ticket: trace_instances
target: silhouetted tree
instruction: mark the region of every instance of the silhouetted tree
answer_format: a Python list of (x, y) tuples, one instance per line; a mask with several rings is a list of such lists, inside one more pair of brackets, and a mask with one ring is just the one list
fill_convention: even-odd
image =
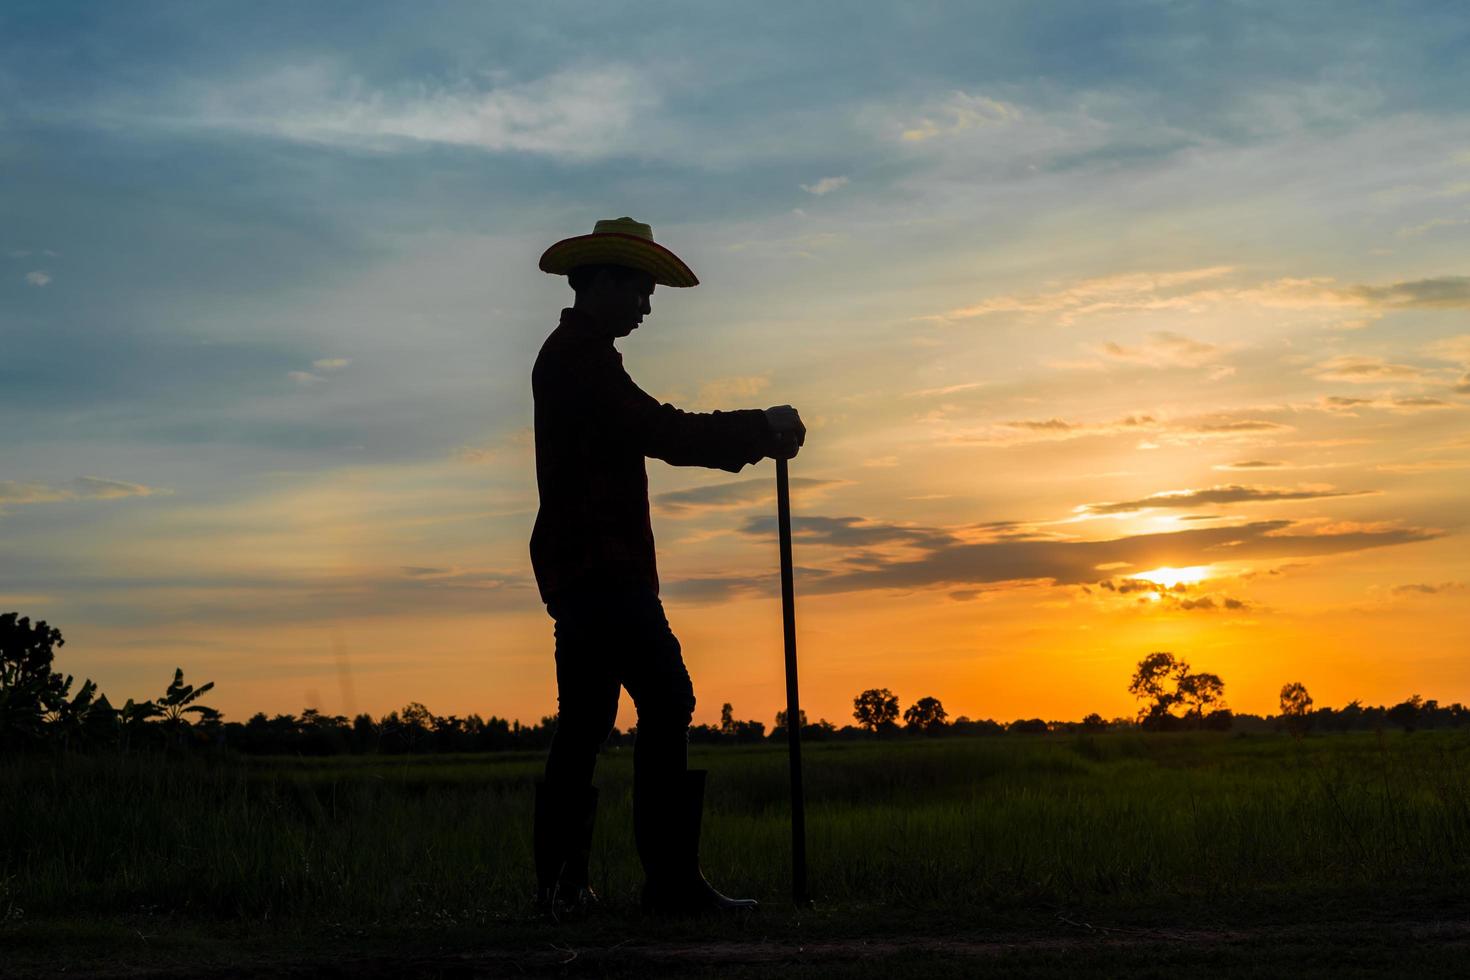
[(1387, 719), (1401, 728), (1407, 733), (1411, 733), (1419, 727), (1420, 717), (1425, 705), (1421, 696), (1416, 693), (1407, 700), (1395, 705), (1387, 711)]
[(960, 716), (949, 727), (950, 734), (960, 735), (995, 735), (1004, 734), (1005, 726), (990, 719), (973, 720), (965, 716)]
[(1199, 721), (1200, 725), (1205, 729), (1225, 731), (1231, 729), (1234, 725), (1235, 717), (1233, 712), (1228, 708), (1218, 708), (1204, 715)]
[(803, 724), (802, 733), (803, 739), (815, 741), (824, 741), (832, 739), (837, 731), (836, 725), (825, 719), (819, 719), (816, 723)]
[[(785, 730), (787, 723), (787, 711), (783, 709), (776, 711), (775, 722), (775, 730)], [(809, 725), (808, 718), (805, 709), (800, 709), (800, 720), (803, 730)]]
[(903, 714), (904, 722), (910, 729), (933, 733), (945, 728), (947, 713), (938, 699), (933, 697), (923, 697), (910, 706)]
[(1179, 700), (1177, 681), (1189, 672), (1189, 664), (1166, 651), (1157, 651), (1149, 654), (1140, 662), (1127, 690), (1136, 697), (1147, 702), (1139, 711), (1140, 722), (1146, 718), (1161, 719), (1169, 715), (1170, 709)]
[(1087, 715), (1081, 722), (1081, 728), (1088, 733), (1105, 731), (1108, 727), (1108, 723), (1098, 712), (1094, 712)]
[(1337, 730), (1344, 731), (1362, 727), (1365, 710), (1360, 699), (1353, 699), (1333, 714), (1332, 727)]
[(183, 741), (191, 725), (186, 715), (191, 714), (198, 715), (202, 723), (213, 723), (219, 720), (220, 714), (216, 709), (192, 703), (214, 687), (214, 682), (209, 682), (196, 689), (193, 685), (184, 685), (182, 668), (176, 668), (174, 678), (157, 704), (157, 711), (161, 718), (160, 724), (164, 731), (174, 737), (176, 741)]
[(48, 713), (57, 711), (67, 700), (67, 694), (73, 678), (53, 672), (54, 648), (65, 645), (61, 633), (41, 619), (33, 627), (29, 618), (10, 611), (0, 615), (0, 745), (20, 745), (37, 743), (41, 740)]
[[(765, 726), (763, 722), (738, 720), (734, 715), (731, 703), (723, 703), (721, 711), (721, 723), (718, 729), (707, 726), (696, 726), (707, 730), (698, 734), (697, 740), (714, 743), (720, 742), (746, 744), (759, 742), (765, 738)], [(691, 728), (691, 739), (697, 738), (695, 732)]]
[(855, 708), (853, 716), (861, 726), (875, 732), (884, 727), (893, 725), (899, 714), (898, 699), (888, 688), (865, 690), (854, 699)]
[(426, 747), (426, 741), (434, 720), (433, 714), (421, 702), (411, 702), (398, 711), (395, 718), (397, 742), (405, 751), (412, 752), (420, 751)]
[(1310, 726), (1313, 701), (1304, 685), (1299, 682), (1292, 682), (1283, 686), (1280, 692), (1280, 708), (1282, 720), (1288, 731), (1295, 736), (1300, 737), (1304, 735)]
[(1148, 730), (1170, 730), (1180, 727), (1180, 719), (1171, 712), (1176, 705), (1184, 706), (1187, 723), (1204, 727), (1207, 712), (1212, 721), (1208, 727), (1230, 727), (1231, 721), (1223, 701), (1224, 682), (1218, 675), (1206, 672), (1192, 673), (1188, 662), (1165, 650), (1149, 653), (1140, 663), (1129, 684), (1129, 691), (1145, 702), (1138, 712), (1139, 724)]
[(83, 723), (83, 742), (92, 745), (109, 745), (117, 742), (121, 733), (120, 712), (111, 705), (105, 694), (99, 694), (86, 713)]
[[(47, 701), (44, 719), (49, 739), (65, 747), (72, 746), (84, 741), (88, 731), (98, 731), (100, 726), (88, 724), (91, 713), (99, 709), (94, 699), (97, 693), (97, 685), (91, 680), (85, 680), (76, 695), (68, 700), (65, 693), (74, 679), (67, 674), (58, 696)], [(99, 716), (105, 712), (98, 711)]]
[(1186, 715), (1198, 722), (1202, 721), (1207, 709), (1223, 708), (1224, 682), (1217, 674), (1204, 672), (1196, 673), (1186, 672), (1178, 678), (1176, 690), (1178, 702), (1186, 706)]

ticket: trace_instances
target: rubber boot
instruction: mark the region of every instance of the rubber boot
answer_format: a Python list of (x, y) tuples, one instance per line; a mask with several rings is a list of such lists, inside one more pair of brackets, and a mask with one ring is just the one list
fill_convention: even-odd
[(562, 828), (563, 810), (544, 781), (538, 780), (534, 783), (533, 854), (536, 877), (534, 904), (537, 915), (553, 923), (559, 918), (556, 905), (557, 886), (566, 862), (565, 833)]
[(554, 923), (570, 915), (584, 913), (594, 908), (598, 900), (588, 883), (588, 868), (597, 795), (595, 786), (571, 794), (559, 793), (551, 789), (541, 780), (535, 783), (535, 798), (533, 824), (533, 855), (537, 882), (534, 902), (538, 915)]
[(601, 902), (589, 883), (589, 864), (598, 794), (596, 787), (588, 787), (578, 806), (568, 814), (565, 861), (557, 881), (556, 900), (565, 915), (584, 915), (596, 910)]
[(751, 899), (734, 899), (721, 894), (702, 875), (698, 854), (707, 770), (686, 770), (674, 783), (640, 788), (635, 797), (635, 833), (647, 880), (643, 888), (641, 906), (645, 913), (659, 915), (694, 915), (755, 909), (758, 903)]

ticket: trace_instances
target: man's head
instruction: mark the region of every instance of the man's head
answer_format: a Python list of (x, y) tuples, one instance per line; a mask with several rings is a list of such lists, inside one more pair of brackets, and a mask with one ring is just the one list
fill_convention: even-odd
[(619, 265), (582, 265), (568, 271), (568, 280), (577, 295), (573, 307), (590, 316), (595, 322), (600, 332), (615, 338), (629, 335), (651, 311), (650, 299), (655, 287), (654, 276), (641, 270)]

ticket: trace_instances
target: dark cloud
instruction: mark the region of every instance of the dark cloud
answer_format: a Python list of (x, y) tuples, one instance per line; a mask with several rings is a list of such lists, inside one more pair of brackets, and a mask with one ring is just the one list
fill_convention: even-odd
[(1250, 460), (1243, 460), (1219, 465), (1214, 468), (1219, 469), (1237, 469), (1241, 470), (1260, 469), (1274, 469), (1283, 468), (1289, 465), (1282, 461)]
[(1333, 358), (1315, 367), (1309, 372), (1318, 378), (1358, 383), (1403, 379), (1408, 380), (1419, 379), (1422, 375), (1420, 369), (1411, 365), (1391, 363), (1380, 357), (1342, 355)]
[[(689, 517), (711, 510), (735, 509), (757, 505), (775, 499), (774, 480), (762, 478), (705, 485), (656, 495), (653, 502), (660, 512), (675, 518)], [(793, 477), (790, 483), (794, 497), (842, 485), (843, 481)]]
[(1399, 585), (1392, 590), (1395, 595), (1422, 594), (1430, 595), (1461, 592), (1466, 590), (1467, 584), (1455, 581), (1436, 584), (1419, 583)]
[(1085, 505), (1082, 509), (1085, 513), (1100, 514), (1128, 513), (1153, 508), (1191, 508), (1195, 506), (1252, 502), (1313, 499), (1366, 495), (1375, 491), (1295, 490), (1278, 488), (1225, 485), (1206, 489), (1160, 493), (1149, 497), (1126, 501)]
[(187, 623), (235, 627), (397, 617), (408, 611), (415, 613), (480, 614), (490, 610), (523, 610), (534, 603), (535, 583), (528, 576), (514, 572), (413, 566), (324, 577), (280, 571), (227, 573), (99, 574), (72, 561), (45, 559), (0, 548), (0, 592), (33, 592), (52, 597), (63, 607), (67, 620), (111, 627), (154, 625), (174, 627)]
[(1329, 411), (1349, 412), (1359, 408), (1381, 408), (1401, 412), (1413, 412), (1453, 407), (1451, 403), (1439, 399), (1422, 396), (1415, 396), (1380, 398), (1370, 398), (1339, 396), (1327, 396), (1322, 399), (1322, 405)]
[[(833, 593), (881, 589), (916, 589), (945, 585), (961, 591), (990, 583), (1048, 580), (1056, 585), (1096, 583), (1098, 566), (1142, 568), (1198, 566), (1223, 561), (1327, 555), (1418, 542), (1441, 536), (1443, 532), (1424, 528), (1350, 529), (1320, 533), (1290, 533), (1301, 525), (1288, 519), (1133, 536), (1097, 541), (1025, 540), (962, 541), (945, 530), (883, 524), (850, 518), (805, 518), (804, 543), (841, 547), (878, 542), (916, 544), (927, 553), (917, 558), (887, 558), (880, 567), (840, 571), (810, 582), (807, 591)], [(773, 535), (775, 522), (751, 520), (742, 529), (746, 534)]]
[[(1208, 590), (1202, 590), (1198, 583), (1179, 582), (1172, 585), (1166, 585), (1141, 578), (1120, 577), (1101, 581), (1096, 584), (1101, 589), (1123, 595), (1142, 593), (1149, 594), (1137, 600), (1142, 603), (1158, 603), (1161, 608), (1186, 611), (1242, 610), (1250, 606), (1246, 601)], [(1090, 594), (1092, 590), (1083, 585), (1083, 591)]]
[(1167, 595), (1164, 599), (1166, 607), (1185, 611), (1238, 611), (1250, 608), (1250, 604), (1244, 600), (1224, 595), (1209, 594), (1197, 597), (1181, 599)]
[(1290, 430), (1292, 426), (1264, 420), (1243, 419), (1218, 422), (1201, 422), (1180, 426), (1183, 430), (1210, 434)]
[(1470, 276), (1446, 276), (1425, 279), (1399, 282), (1383, 286), (1356, 285), (1344, 289), (1345, 293), (1375, 305), (1398, 307), (1449, 309), (1470, 307)]
[[(859, 517), (797, 516), (792, 520), (792, 537), (797, 541), (847, 548), (858, 548), (882, 545), (902, 544), (933, 548), (942, 547), (953, 539), (951, 533), (938, 529), (871, 522)], [(771, 516), (749, 517), (740, 528), (741, 533), (757, 536), (775, 536), (777, 529), (777, 519)]]
[(1070, 431), (1083, 427), (1078, 423), (1070, 423), (1057, 418), (1053, 418), (1046, 420), (1015, 420), (1002, 423), (1009, 427), (1038, 431)]
[(1107, 579), (1098, 583), (1099, 587), (1106, 590), (1126, 594), (1136, 592), (1154, 592), (1165, 591), (1169, 588), (1149, 580), (1123, 577), (1116, 579)]
[[(760, 574), (674, 578), (661, 583), (661, 595), (667, 598), (696, 603), (716, 603), (737, 599), (774, 596), (779, 594), (780, 588), (779, 572), (773, 571)], [(797, 565), (794, 569), (794, 578), (798, 591), (806, 591), (815, 583), (834, 574), (828, 570)]]

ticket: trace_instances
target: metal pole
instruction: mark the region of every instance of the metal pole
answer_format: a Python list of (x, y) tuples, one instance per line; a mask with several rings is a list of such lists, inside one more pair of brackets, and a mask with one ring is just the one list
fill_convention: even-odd
[(789, 481), (787, 459), (776, 458), (778, 518), (780, 553), (787, 699), (787, 730), (791, 787), (793, 901), (799, 906), (808, 906), (804, 802), (800, 746), (801, 718), (798, 689)]

